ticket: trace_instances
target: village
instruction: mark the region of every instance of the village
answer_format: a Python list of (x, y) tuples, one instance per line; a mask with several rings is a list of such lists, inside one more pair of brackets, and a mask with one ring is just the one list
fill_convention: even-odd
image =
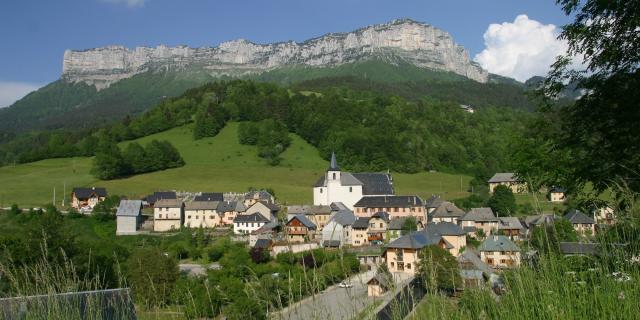
[[(604, 208), (594, 212), (586, 213), (573, 209), (561, 217), (552, 213), (518, 217), (499, 216), (489, 207), (473, 208), (467, 212), (436, 194), (425, 200), (416, 195), (396, 195), (391, 173), (352, 173), (341, 170), (335, 154), (332, 154), (329, 168), (312, 187), (313, 204), (279, 206), (273, 195), (263, 189), (242, 193), (178, 193), (174, 191), (159, 191), (140, 199), (122, 199), (116, 213), (118, 236), (134, 236), (138, 234), (161, 234), (186, 228), (215, 230), (219, 234), (231, 235), (234, 241), (242, 242), (252, 249), (263, 250), (273, 257), (284, 252), (297, 253), (314, 249), (335, 250), (339, 249), (357, 253), (360, 263), (369, 270), (361, 284), (368, 297), (376, 298), (383, 297), (395, 288), (410, 284), (416, 275), (422, 248), (436, 246), (449, 252), (458, 262), (463, 287), (487, 285), (499, 291), (501, 271), (535, 261), (536, 252), (527, 244), (535, 228), (544, 227), (559, 219), (568, 220), (580, 237), (579, 242), (560, 242), (561, 253), (565, 255), (588, 255), (596, 253), (598, 245), (590, 241), (599, 230), (616, 222), (611, 208)], [(89, 213), (94, 206), (107, 197), (105, 188), (74, 188), (72, 195), (72, 206), (81, 212)], [(527, 186), (512, 173), (496, 173), (487, 183), (491, 194), (500, 186), (505, 186), (514, 193), (526, 192)], [(548, 202), (561, 202), (566, 200), (565, 189), (555, 187), (548, 190)], [(375, 271), (382, 267), (392, 277), (384, 277)], [(353, 284), (344, 280), (339, 286), (352, 290)], [(186, 267), (182, 271), (193, 271)]]

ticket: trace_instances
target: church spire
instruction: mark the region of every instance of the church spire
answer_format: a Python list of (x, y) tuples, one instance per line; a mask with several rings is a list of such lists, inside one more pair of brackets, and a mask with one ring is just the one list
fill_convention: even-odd
[(336, 156), (335, 157), (335, 152), (332, 152), (330, 166), (328, 171), (339, 171), (340, 169), (337, 163)]

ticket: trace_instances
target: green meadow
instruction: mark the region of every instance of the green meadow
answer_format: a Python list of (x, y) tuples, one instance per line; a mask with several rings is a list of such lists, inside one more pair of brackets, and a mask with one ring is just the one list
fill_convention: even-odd
[[(328, 162), (322, 159), (317, 149), (292, 133), (292, 145), (282, 154), (283, 160), (279, 166), (273, 167), (257, 156), (257, 147), (240, 145), (237, 139), (237, 123), (230, 123), (215, 137), (193, 140), (191, 124), (135, 140), (144, 144), (152, 139), (169, 140), (180, 152), (186, 163), (183, 167), (107, 181), (100, 181), (89, 174), (92, 158), (74, 158), (52, 159), (0, 168), (0, 205), (4, 207), (14, 203), (24, 206), (38, 206), (53, 201), (55, 187), (56, 205), (61, 206), (64, 194), (68, 203), (72, 187), (106, 187), (109, 193), (138, 198), (157, 190), (170, 190), (214, 192), (245, 192), (251, 187), (274, 189), (280, 202), (289, 204), (312, 203), (312, 186), (328, 167)], [(447, 200), (468, 196), (467, 188), (471, 177), (437, 172), (422, 172), (415, 174), (393, 173), (396, 194), (416, 194), (426, 198), (434, 194), (442, 194)], [(127, 142), (123, 142), (120, 146), (126, 146)]]

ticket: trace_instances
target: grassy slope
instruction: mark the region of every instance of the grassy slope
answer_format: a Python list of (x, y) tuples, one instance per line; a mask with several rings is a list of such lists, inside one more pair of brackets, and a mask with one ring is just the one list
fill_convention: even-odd
[[(7, 206), (13, 203), (32, 206), (39, 205), (51, 200), (54, 186), (58, 196), (57, 204), (60, 204), (65, 180), (68, 194), (73, 186), (105, 186), (111, 194), (122, 194), (132, 197), (141, 197), (153, 191), (169, 189), (192, 191), (245, 191), (250, 187), (272, 187), (282, 203), (312, 203), (311, 187), (328, 166), (328, 162), (320, 158), (317, 150), (296, 135), (292, 135), (292, 144), (283, 155), (284, 161), (279, 167), (272, 167), (258, 157), (255, 147), (238, 144), (236, 135), (237, 123), (231, 123), (221, 131), (218, 136), (195, 141), (192, 139), (191, 126), (181, 127), (140, 139), (143, 143), (153, 139), (169, 140), (178, 148), (186, 162), (184, 167), (108, 181), (98, 181), (89, 174), (91, 158), (59, 159), (51, 159), (25, 164), (0, 168), (0, 205)], [(471, 177), (439, 173), (423, 173), (415, 174), (394, 174), (396, 190), (398, 194), (417, 194), (426, 198), (435, 193), (443, 193), (446, 198), (456, 198), (468, 195), (460, 189), (461, 178), (464, 191)]]

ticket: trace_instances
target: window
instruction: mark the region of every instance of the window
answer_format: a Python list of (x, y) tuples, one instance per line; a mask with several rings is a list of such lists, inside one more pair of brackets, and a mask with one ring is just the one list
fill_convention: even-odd
[(188, 219), (191, 219), (191, 216), (189, 214)]
[(407, 269), (411, 269), (411, 265), (409, 262), (406, 266)]
[(352, 187), (349, 187), (349, 192), (352, 192)]
[(383, 228), (383, 223), (381, 223), (379, 224), (380, 228)]
[(323, 188), (320, 188), (320, 193), (323, 193)]
[(393, 268), (395, 264), (393, 263), (395, 262), (391, 262), (390, 264), (392, 268)]
[(333, 180), (336, 180), (336, 173), (333, 173), (332, 176), (333, 176)]

